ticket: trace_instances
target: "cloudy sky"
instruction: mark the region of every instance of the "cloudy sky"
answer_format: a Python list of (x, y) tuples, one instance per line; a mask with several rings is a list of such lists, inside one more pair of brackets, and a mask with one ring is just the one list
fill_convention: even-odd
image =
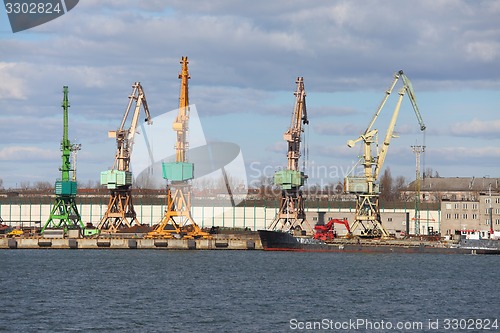
[[(190, 60), (190, 102), (195, 104), (207, 142), (220, 141), (235, 143), (240, 146), (250, 180), (271, 175), (286, 163), (286, 145), (282, 137), (290, 123), (297, 76), (304, 76), (310, 124), (305, 134), (308, 151), (310, 183), (338, 182), (358, 159), (362, 147), (348, 148), (346, 142), (359, 136), (369, 123), (396, 71), (403, 69), (411, 80), (427, 130), (422, 134), (408, 98), (404, 98), (396, 129), (399, 137), (392, 140), (385, 166), (389, 167), (393, 176), (415, 177), (415, 158), (410, 145), (426, 145), (421, 168), (431, 168), (442, 176), (499, 177), (500, 149), (500, 2), (436, 0), (408, 1), (259, 1), (215, 0), (206, 2), (174, 1), (82, 0), (74, 9), (58, 19), (25, 31), (12, 33), (5, 10), (0, 8), (0, 176), (6, 188), (19, 186), (21, 182), (54, 181), (59, 175), (62, 128), (62, 85), (68, 85), (70, 90), (70, 139), (83, 145), (78, 157), (78, 178), (79, 182), (98, 181), (100, 172), (109, 168), (114, 161), (115, 145), (106, 132), (118, 128), (134, 81), (142, 82), (153, 118), (174, 109), (178, 106), (180, 58), (187, 55)], [(398, 85), (375, 125), (383, 139), (397, 97)], [(174, 141), (154, 143), (173, 147)]]

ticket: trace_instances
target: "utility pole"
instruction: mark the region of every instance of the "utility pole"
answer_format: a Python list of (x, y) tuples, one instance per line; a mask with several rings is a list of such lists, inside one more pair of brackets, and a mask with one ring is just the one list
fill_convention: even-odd
[(412, 150), (416, 156), (416, 171), (415, 206), (415, 213), (414, 217), (415, 221), (415, 234), (418, 235), (420, 234), (420, 207), (419, 209), (420, 203), (420, 192), (421, 186), (420, 179), (420, 157), (421, 153), (425, 152), (425, 146), (417, 145), (419, 146), (411, 146)]

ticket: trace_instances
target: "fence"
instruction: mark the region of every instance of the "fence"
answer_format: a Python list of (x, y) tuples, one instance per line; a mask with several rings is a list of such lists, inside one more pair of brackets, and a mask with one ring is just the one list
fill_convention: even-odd
[[(215, 226), (233, 228), (248, 228), (252, 230), (265, 229), (274, 219), (278, 211), (278, 202), (274, 200), (268, 201), (251, 200), (243, 201), (239, 206), (221, 205), (220, 201), (206, 201), (197, 202), (192, 208), (192, 217), (201, 228)], [(50, 214), (53, 204), (45, 199), (32, 198), (20, 200), (10, 200), (3, 197), (0, 203), (0, 215), (6, 225), (29, 227), (43, 226)], [(326, 214), (326, 218), (347, 218), (352, 222), (354, 215), (354, 208), (344, 202), (309, 201), (306, 206), (307, 219), (313, 225), (322, 219), (317, 217)], [(150, 203), (151, 201), (139, 198), (134, 205), (138, 220), (143, 224), (154, 225), (161, 221), (165, 211), (166, 205), (159, 202)], [(77, 204), (78, 210), (84, 223), (91, 223), (97, 227), (107, 208), (107, 198), (98, 198), (94, 200), (86, 200)], [(394, 230), (405, 229), (400, 226), (406, 213), (410, 212), (411, 217), (415, 208), (409, 202), (407, 207), (403, 205), (380, 209), (386, 227)], [(421, 209), (421, 216), (432, 222), (420, 223), (426, 227), (432, 226), (435, 231), (440, 230), (440, 211), (433, 209)]]

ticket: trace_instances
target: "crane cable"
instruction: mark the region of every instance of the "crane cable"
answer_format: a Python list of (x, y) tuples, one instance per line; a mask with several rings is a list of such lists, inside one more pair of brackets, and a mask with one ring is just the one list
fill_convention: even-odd
[(305, 135), (303, 135), (303, 148), (302, 146), (303, 152), (303, 156), (304, 156), (302, 160), (302, 169), (305, 174), (307, 174), (308, 163), (309, 157), (309, 149), (308, 145), (309, 139), (309, 131), (308, 126), (303, 126), (305, 127), (304, 129)]
[(426, 144), (426, 130), (424, 130), (422, 134), (423, 140), (423, 148), (422, 165), (422, 176), (423, 174), (422, 181), (424, 181), (426, 177), (427, 176), (430, 176), (425, 174), (426, 168), (425, 169), (426, 164), (426, 161), (425, 156), (426, 156), (425, 152)]

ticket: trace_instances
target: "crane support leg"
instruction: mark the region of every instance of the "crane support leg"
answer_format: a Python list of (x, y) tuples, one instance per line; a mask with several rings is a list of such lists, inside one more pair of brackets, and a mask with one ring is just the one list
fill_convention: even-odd
[(355, 221), (351, 227), (352, 234), (358, 228), (362, 228), (361, 232), (361, 236), (368, 237), (390, 237), (390, 235), (381, 222), (379, 206), (379, 195), (371, 195), (359, 194), (356, 201)]
[(158, 224), (152, 232), (148, 233), (147, 238), (167, 238), (200, 239), (209, 239), (211, 238), (210, 234), (201, 230), (192, 218), (191, 211), (190, 189), (189, 185), (183, 184), (171, 185), (172, 189), (168, 189), (167, 196), (167, 208), (161, 222)]
[(315, 232), (309, 223), (306, 218), (304, 200), (301, 193), (296, 188), (291, 190), (283, 190), (281, 199), (280, 208), (273, 222), (269, 225), (268, 230), (277, 230), (286, 232), (291, 231), (305, 231), (307, 235), (311, 235)]
[(105, 214), (98, 225), (98, 229), (102, 231), (115, 232), (122, 228), (131, 227), (134, 225), (140, 225), (140, 224), (136, 217), (136, 213), (134, 209), (132, 197), (130, 188), (126, 189), (112, 190), (110, 194), (107, 210)]
[(83, 230), (85, 226), (81, 220), (81, 217), (78, 211), (77, 206), (75, 201), (75, 197), (71, 196), (67, 197), (57, 196), (54, 205), (51, 211), (50, 216), (41, 231), (43, 235), (43, 232), (47, 229), (78, 229)]

